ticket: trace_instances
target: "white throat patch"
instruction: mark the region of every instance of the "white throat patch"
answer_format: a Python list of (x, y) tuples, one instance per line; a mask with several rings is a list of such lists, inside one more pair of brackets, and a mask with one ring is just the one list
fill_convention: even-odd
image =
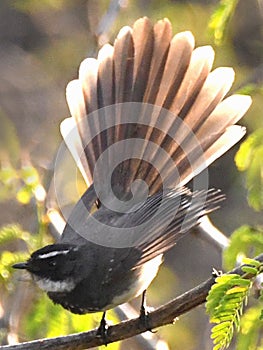
[(37, 276), (34, 275), (33, 277), (39, 287), (40, 288), (46, 292), (69, 292), (74, 289), (76, 285), (72, 279), (70, 278), (67, 279), (63, 281), (53, 281), (50, 279), (45, 278), (41, 278)]

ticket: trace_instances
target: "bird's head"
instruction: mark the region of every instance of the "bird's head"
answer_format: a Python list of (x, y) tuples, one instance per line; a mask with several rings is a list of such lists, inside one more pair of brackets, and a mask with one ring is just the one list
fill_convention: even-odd
[(34, 252), (29, 259), (25, 262), (15, 264), (13, 267), (17, 269), (24, 269), (28, 271), (41, 289), (47, 292), (68, 292), (75, 288), (76, 284), (76, 280), (74, 276), (74, 272), (78, 258), (78, 247), (70, 244), (52, 244), (44, 247)]

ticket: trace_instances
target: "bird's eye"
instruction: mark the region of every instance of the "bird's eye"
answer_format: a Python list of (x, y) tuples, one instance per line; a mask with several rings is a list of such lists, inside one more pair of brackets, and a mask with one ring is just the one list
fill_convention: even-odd
[(52, 267), (56, 266), (56, 261), (54, 260), (50, 260), (48, 263), (49, 266)]

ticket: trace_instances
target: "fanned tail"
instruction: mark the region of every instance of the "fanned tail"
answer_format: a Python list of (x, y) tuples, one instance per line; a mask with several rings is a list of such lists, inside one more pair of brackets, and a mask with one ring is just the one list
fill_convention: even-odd
[[(243, 127), (234, 125), (245, 113), (252, 102), (249, 96), (234, 95), (224, 99), (234, 80), (234, 73), (231, 68), (221, 67), (211, 72), (214, 56), (213, 49), (209, 46), (194, 48), (194, 38), (190, 32), (182, 32), (172, 37), (171, 23), (166, 19), (159, 21), (153, 27), (148, 18), (144, 17), (135, 22), (133, 28), (125, 27), (121, 29), (113, 46), (106, 44), (100, 51), (97, 59), (85, 59), (80, 66), (79, 79), (70, 82), (67, 88), (67, 99), (72, 117), (62, 122), (61, 131), (75, 159), (80, 160), (79, 167), (88, 185), (95, 182), (103, 184), (110, 180), (111, 187), (119, 199), (129, 195), (134, 181), (140, 179), (147, 183), (149, 195), (155, 194), (165, 186), (171, 188), (184, 185), (242, 138), (245, 132)], [(143, 192), (145, 188), (141, 181), (136, 188), (137, 193)], [(103, 166), (96, 168), (99, 160), (103, 161)]]

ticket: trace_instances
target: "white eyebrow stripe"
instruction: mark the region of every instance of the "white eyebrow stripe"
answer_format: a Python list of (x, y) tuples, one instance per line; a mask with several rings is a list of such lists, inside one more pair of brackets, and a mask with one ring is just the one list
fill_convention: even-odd
[(69, 250), (57, 251), (53, 251), (48, 253), (42, 254), (38, 256), (39, 259), (43, 259), (56, 256), (59, 255), (64, 255), (68, 254), (70, 250), (68, 249)]

